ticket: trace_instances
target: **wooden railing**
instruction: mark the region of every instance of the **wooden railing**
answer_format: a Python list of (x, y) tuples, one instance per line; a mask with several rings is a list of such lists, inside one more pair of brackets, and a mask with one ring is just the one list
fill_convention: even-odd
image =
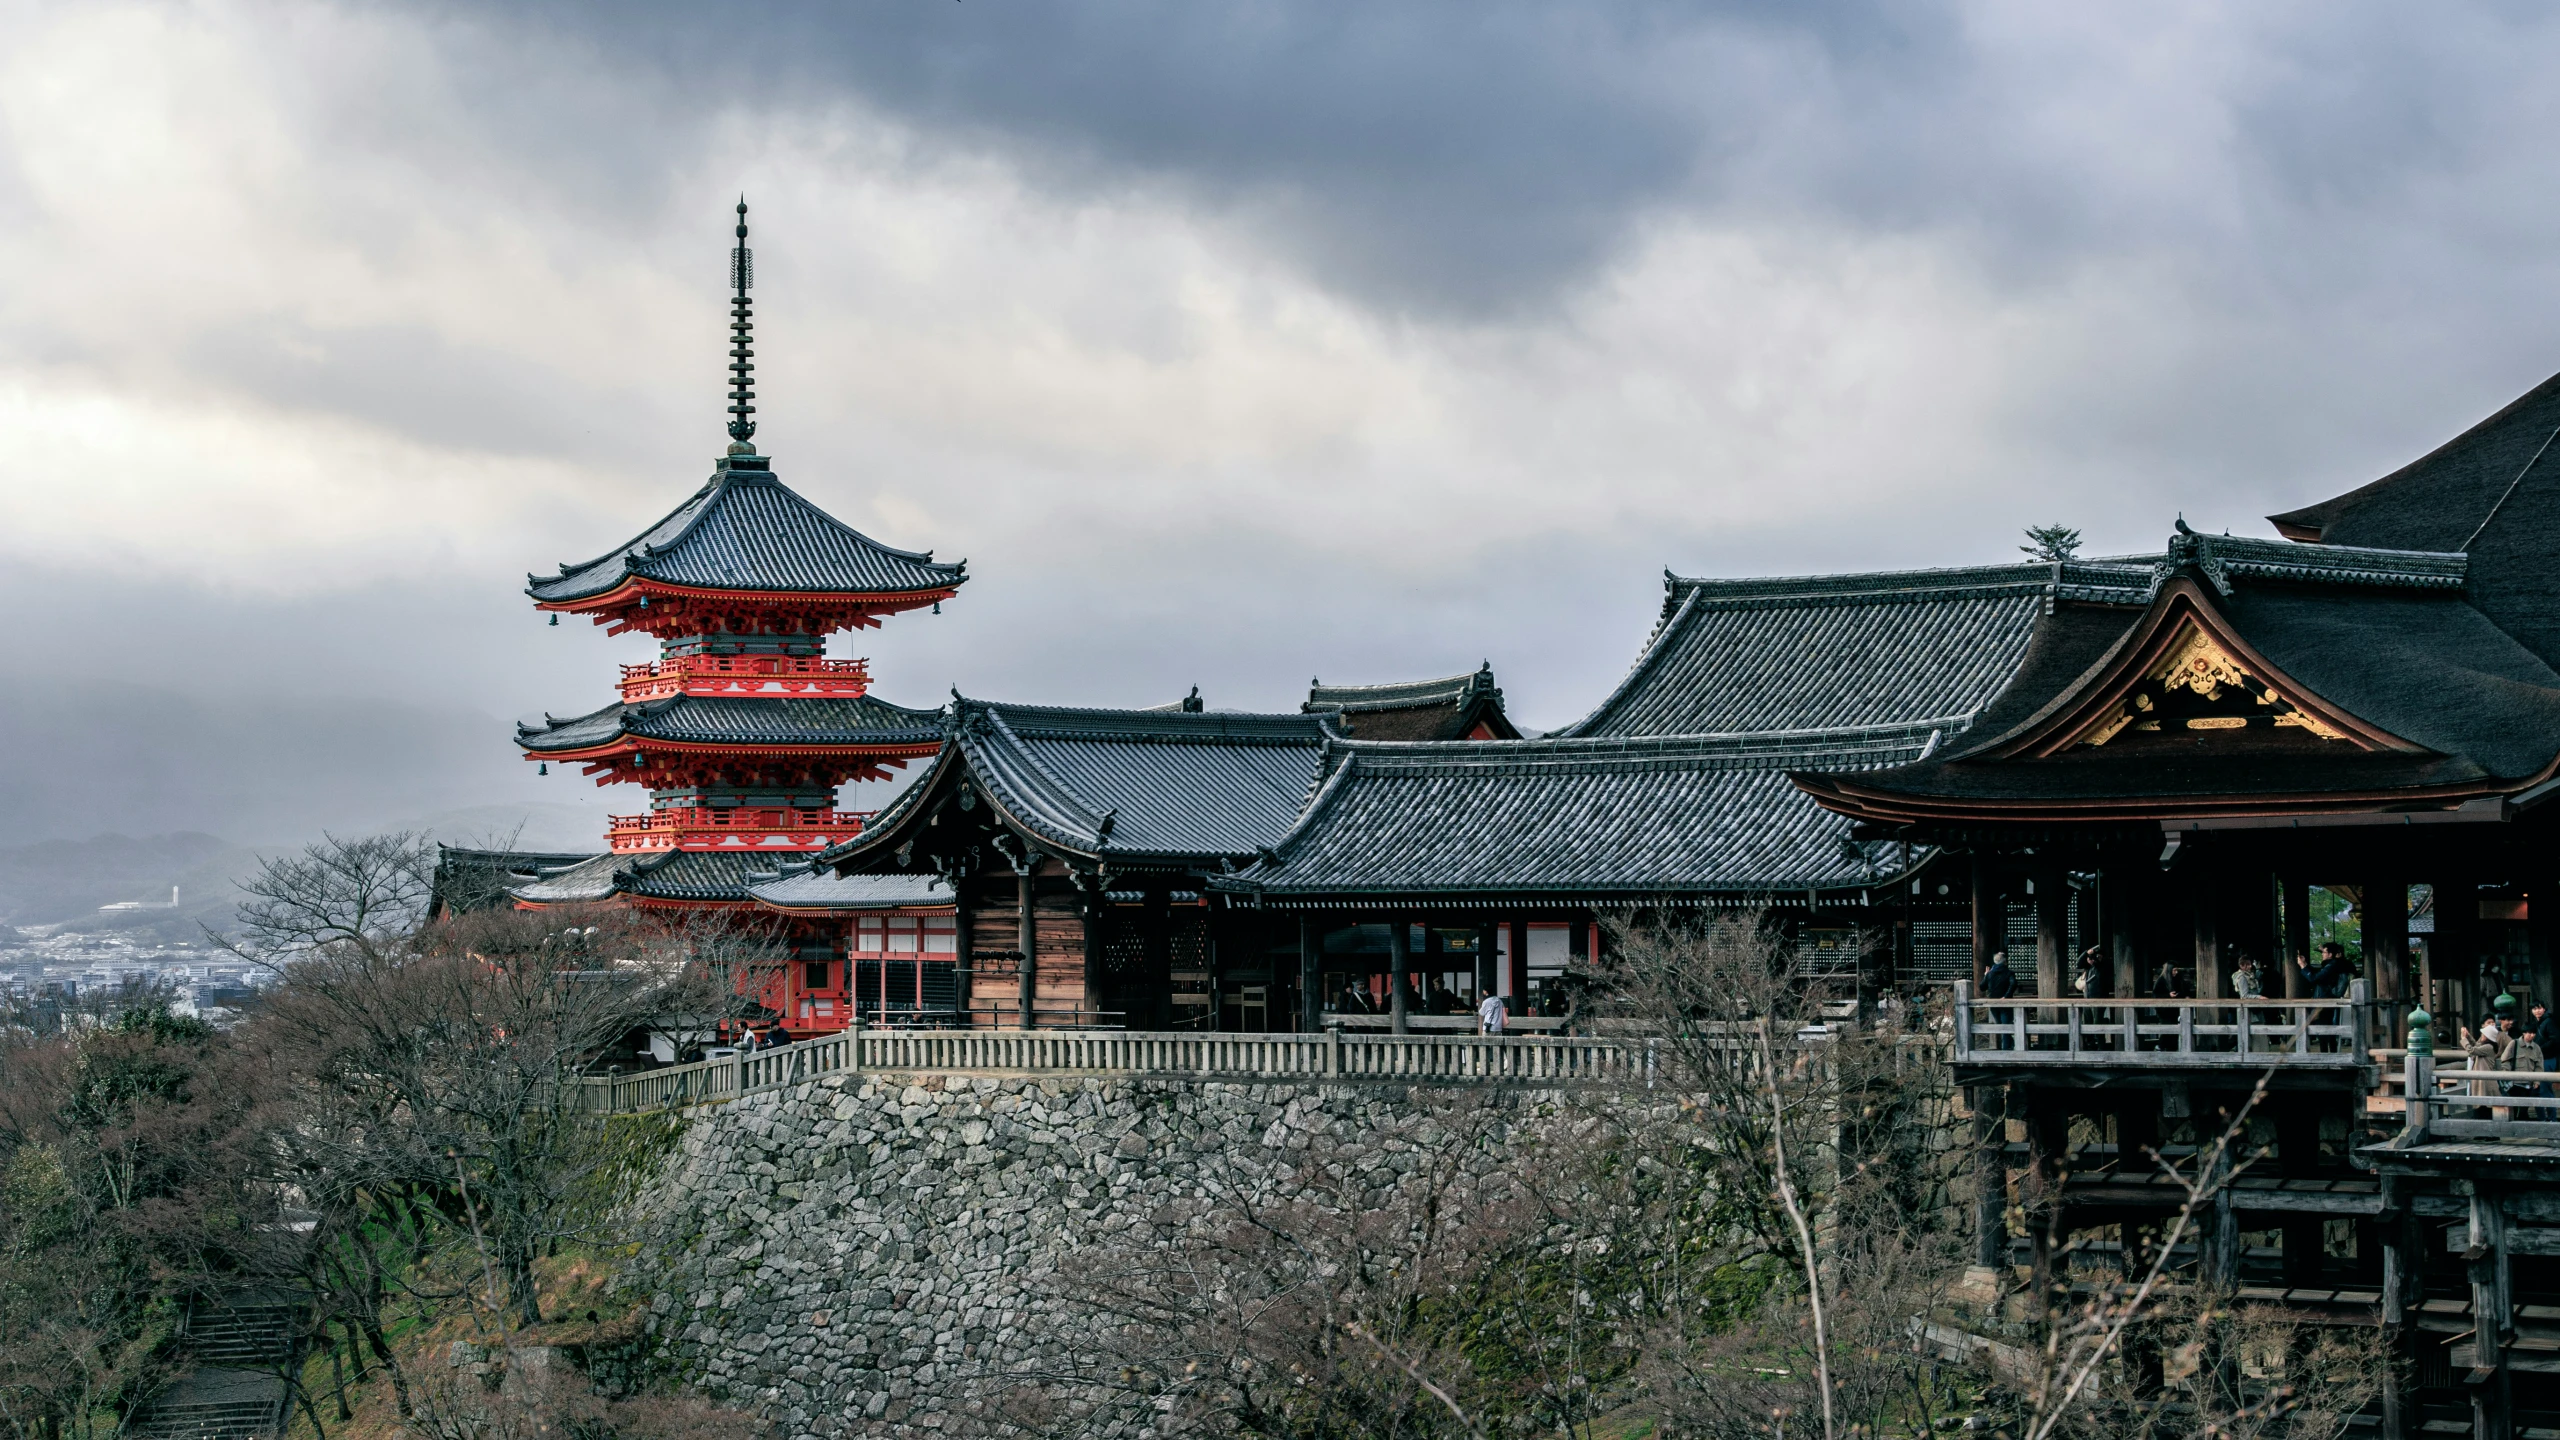
[[(877, 812), (763, 807), (739, 807), (726, 810), (699, 808), (669, 809), (609, 817), (609, 842), (615, 851), (642, 851), (681, 848), (707, 849), (814, 848), (858, 835)], [(765, 837), (781, 837), (794, 843), (790, 846), (768, 843)]]
[(626, 1075), (583, 1079), (580, 1108), (587, 1113), (632, 1113), (714, 1103), (847, 1070), (932, 1073), (965, 1072), (1267, 1079), (1654, 1084), (1662, 1073), (1658, 1042), (1639, 1038), (1415, 1035), (1276, 1034), (1047, 1030), (852, 1030), (769, 1050)]
[[(2525, 1139), (2560, 1141), (2560, 1100), (2543, 1093), (2560, 1084), (2560, 1073), (2469, 1068), (2437, 1069), (2432, 1055), (2403, 1053), (2402, 1090), (2407, 1098), (2400, 1149), (2448, 1139)], [(2507, 1086), (2532, 1087), (2527, 1094), (2503, 1094)]]
[(759, 693), (817, 695), (851, 698), (866, 694), (869, 681), (867, 660), (763, 655), (718, 656), (693, 655), (622, 667), (620, 685), (626, 703), (675, 694)]
[(2189, 1068), (2350, 1068), (2368, 1065), (2372, 1009), (2365, 983), (2359, 979), (2344, 998), (2316, 1000), (2052, 999), (2037, 997), (1975, 999), (1968, 981), (1955, 984), (1956, 1064), (2091, 1066)]

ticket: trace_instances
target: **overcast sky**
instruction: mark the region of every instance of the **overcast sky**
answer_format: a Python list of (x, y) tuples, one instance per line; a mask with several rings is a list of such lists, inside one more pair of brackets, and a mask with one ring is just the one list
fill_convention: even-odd
[[(2559, 368), (2560, 14), (2540, 6), (1560, 3), (1153, 0), (828, 0), (798, 5), (0, 4), (0, 573), (23, 715), (68, 694), (91, 743), (112, 754), (130, 719), (93, 679), (270, 705), (278, 737), (382, 702), (488, 726), (485, 763), (436, 758), (439, 798), (592, 797), (531, 786), (500, 719), (593, 708), (645, 642), (538, 623), (523, 576), (615, 545), (681, 500), (720, 453), (728, 209), (743, 190), (754, 208), (763, 448), (802, 493), (885, 542), (971, 562), (959, 602), (861, 637), (886, 697), (928, 705), (949, 692), (1084, 704), (1160, 703), (1198, 683), (1213, 706), (1294, 707), (1305, 684), (1445, 675), (1491, 659), (1522, 723), (1547, 728), (1580, 716), (1633, 658), (1660, 601), (1660, 573), (1745, 574), (2000, 561), (2030, 522), (2079, 525), (2096, 551), (2155, 547), (2175, 517), (2240, 532), (2409, 460)], [(5, 763), (60, 769), (31, 742)]]

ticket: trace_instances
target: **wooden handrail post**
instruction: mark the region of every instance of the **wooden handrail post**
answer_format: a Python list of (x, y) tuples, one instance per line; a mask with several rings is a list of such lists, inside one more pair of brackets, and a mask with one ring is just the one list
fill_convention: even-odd
[(1973, 1050), (1971, 992), (1971, 981), (1959, 979), (1953, 985), (1956, 1050), (1959, 1057), (1969, 1057)]

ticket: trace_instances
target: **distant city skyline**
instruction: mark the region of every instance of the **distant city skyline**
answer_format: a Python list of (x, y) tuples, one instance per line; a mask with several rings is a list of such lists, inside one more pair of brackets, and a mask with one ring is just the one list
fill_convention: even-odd
[(1061, 703), (1294, 708), (1309, 678), (1380, 682), (1493, 666), (1522, 725), (1565, 725), (1607, 694), (1653, 622), (1661, 573), (1751, 574), (2006, 561), (2031, 523), (2079, 527), (2092, 554), (2154, 547), (2175, 517), (2235, 532), (2404, 464), (2560, 367), (2552, 292), (2554, 15), (2465, 9), (1591, 6), (1270, 7), (1126, 2), (1077, 5), (9, 5), (0, 73), (0, 435), (21, 471), (0, 496), (0, 588), (31, 683), (0, 702), (0, 841), (202, 830), (247, 844), (484, 806), (608, 808), (604, 794), (518, 760), (508, 722), (585, 707), (646, 642), (543, 627), (522, 578), (625, 540), (704, 479), (721, 445), (728, 209), (743, 188), (757, 209), (761, 447), (802, 494), (885, 542), (972, 562), (956, 603), (858, 638), (886, 699), (931, 706), (950, 692)]

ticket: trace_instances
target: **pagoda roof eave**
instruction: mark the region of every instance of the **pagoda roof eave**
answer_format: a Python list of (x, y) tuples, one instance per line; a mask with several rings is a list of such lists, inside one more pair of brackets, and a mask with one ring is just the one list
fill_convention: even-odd
[(800, 589), (720, 588), (686, 585), (643, 577), (630, 577), (610, 590), (591, 595), (561, 599), (543, 599), (539, 580), (528, 584), (525, 592), (536, 600), (536, 610), (576, 614), (597, 614), (628, 608), (651, 596), (757, 605), (800, 604), (809, 607), (858, 607), (882, 614), (900, 613), (953, 599), (967, 579), (965, 575), (934, 589), (895, 591), (841, 591)]
[(609, 743), (573, 749), (544, 750), (519, 742), (529, 760), (575, 762), (604, 759), (643, 750), (666, 753), (837, 757), (904, 760), (928, 758), (940, 753), (941, 738), (872, 742), (852, 742), (817, 744), (776, 744), (664, 740), (624, 733)]

